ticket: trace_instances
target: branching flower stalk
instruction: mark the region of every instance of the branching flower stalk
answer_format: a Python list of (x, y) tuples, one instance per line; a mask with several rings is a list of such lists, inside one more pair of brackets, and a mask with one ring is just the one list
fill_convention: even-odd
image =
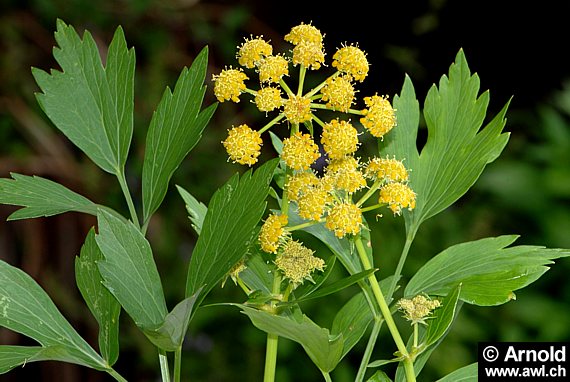
[[(363, 98), (364, 108), (356, 109), (356, 85), (368, 77), (369, 65), (366, 55), (356, 44), (344, 44), (333, 54), (331, 66), (336, 70), (319, 84), (305, 92), (304, 85), (308, 72), (318, 70), (326, 64), (322, 33), (311, 24), (301, 24), (291, 29), (284, 39), (293, 46), (289, 56), (273, 53), (273, 46), (261, 36), (248, 38), (237, 50), (238, 68), (228, 67), (213, 77), (215, 95), (220, 102), (239, 102), (244, 94), (252, 96), (256, 107), (267, 115), (276, 113), (266, 125), (257, 130), (244, 123), (229, 129), (227, 138), (222, 142), (231, 161), (244, 165), (251, 166), (257, 163), (263, 143), (262, 134), (285, 122), (288, 130), (280, 154), (285, 177), (280, 209), (267, 217), (259, 233), (259, 242), (262, 250), (272, 255), (276, 270), (272, 294), (274, 298), (286, 299), (295, 288), (306, 280), (312, 281), (311, 273), (324, 270), (324, 261), (292, 237), (294, 231), (321, 223), (337, 237), (353, 240), (364, 269), (373, 269), (360, 238), (361, 229), (366, 229), (362, 213), (386, 206), (395, 214), (415, 207), (415, 194), (408, 185), (408, 173), (403, 163), (395, 158), (372, 158), (365, 162), (355, 155), (360, 145), (359, 136), (365, 132), (379, 139), (396, 126), (395, 112), (387, 98), (376, 94)], [(368, 279), (380, 311), (384, 317), (404, 362), (408, 381), (415, 381), (412, 363), (375, 276), (371, 274)], [(264, 382), (274, 380), (278, 337), (268, 333)], [(321, 156), (320, 146), (324, 152), (327, 165), (322, 176), (314, 170), (313, 165)], [(289, 86), (284, 79), (291, 74), (291, 66), (298, 67), (298, 81), (296, 86)], [(318, 114), (323, 111), (335, 112), (340, 116), (324, 121)], [(290, 214), (297, 214), (305, 222), (293, 226), (289, 226)], [(253, 88), (245, 82), (256, 74), (259, 80), (259, 87)], [(267, 310), (275, 314), (280, 314), (273, 300)], [(356, 116), (361, 124), (360, 132), (349, 117)], [(374, 195), (378, 195), (375, 204), (364, 206)], [(366, 190), (355, 203), (354, 195)], [(320, 135), (313, 126), (314, 121), (318, 127)]]

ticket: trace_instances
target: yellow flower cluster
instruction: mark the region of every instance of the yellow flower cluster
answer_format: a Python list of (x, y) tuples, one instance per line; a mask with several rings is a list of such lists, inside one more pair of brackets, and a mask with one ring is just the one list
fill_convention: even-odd
[(223, 144), (227, 151), (231, 160), (240, 164), (252, 165), (257, 162), (257, 158), (261, 152), (261, 147), (263, 142), (258, 131), (252, 129), (245, 124), (230, 129), (228, 135)]
[(323, 271), (325, 265), (324, 260), (318, 257), (314, 256), (314, 252), (304, 246), (300, 242), (293, 240), (289, 240), (284, 246), (282, 251), (278, 253), (274, 262), (277, 267), (283, 274), (287, 278), (295, 285), (302, 284), (306, 280), (312, 281), (311, 275), (315, 270)]
[(417, 323), (426, 324), (425, 320), (426, 320), (433, 310), (441, 306), (440, 300), (431, 300), (428, 296), (422, 295), (418, 295), (410, 299), (400, 299), (397, 303), (398, 308), (404, 313), (404, 318), (410, 321), (412, 325)]
[(407, 184), (395, 182), (391, 182), (382, 187), (380, 191), (379, 203), (387, 204), (389, 208), (394, 212), (392, 213), (399, 215), (401, 212), (402, 208), (407, 208), (410, 210), (416, 207), (416, 194)]
[[(381, 138), (396, 126), (396, 112), (387, 97), (374, 95), (358, 100), (356, 86), (367, 78), (370, 68), (366, 53), (355, 44), (344, 43), (333, 55), (331, 62), (326, 66), (323, 33), (313, 25), (303, 23), (294, 27), (283, 38), (293, 46), (287, 54), (274, 53), (272, 45), (261, 36), (251, 37), (238, 47), (236, 57), (241, 69), (227, 68), (213, 76), (215, 97), (221, 102), (238, 102), (244, 94), (251, 95), (258, 110), (265, 113), (276, 113), (267, 124), (255, 130), (244, 124), (230, 129), (223, 143), (231, 161), (251, 166), (259, 160), (262, 143), (261, 134), (283, 121), (289, 128), (280, 153), (282, 161), (286, 168), (283, 202), (295, 204), (300, 217), (314, 223), (322, 223), (338, 237), (360, 234), (363, 224), (362, 210), (370, 210), (379, 206), (362, 207), (363, 203), (379, 190), (379, 204), (386, 205), (397, 215), (405, 208), (415, 208), (416, 195), (408, 185), (408, 173), (403, 163), (393, 158), (373, 158), (363, 165), (355, 155), (359, 147), (359, 131), (366, 131), (376, 138)], [(287, 218), (288, 206), (279, 214), (270, 215), (261, 228), (259, 239), (263, 251), (277, 255), (283, 265), (290, 257), (285, 252), (298, 253), (303, 251), (290, 237)], [(317, 70), (323, 67), (333, 68), (333, 74), (311, 89), (304, 89), (307, 70)], [(321, 156), (320, 144), (328, 165), (322, 174), (317, 175), (312, 166)], [(298, 86), (290, 87), (286, 81), (293, 71), (299, 72)], [(341, 114), (321, 120), (319, 113), (324, 110)], [(245, 82), (258, 75), (258, 86), (250, 87)], [(364, 194), (357, 203), (352, 199), (361, 189)], [(287, 277), (295, 282), (307, 278), (291, 275)], [(363, 101), (363, 107), (354, 106)], [(373, 185), (366, 184), (369, 179)]]
[(382, 138), (387, 133), (396, 126), (396, 119), (395, 112), (387, 98), (376, 95), (369, 97), (365, 97), (364, 101), (368, 108), (363, 110), (364, 117), (359, 120), (368, 130), (372, 135), (378, 138)]
[(287, 225), (288, 221), (287, 215), (279, 215), (271, 214), (265, 221), (261, 228), (259, 236), (259, 240), (262, 250), (269, 253), (276, 253), (280, 243), (284, 238), (286, 236), (286, 232), (284, 228)]
[(283, 150), (281, 156), (288, 167), (297, 170), (305, 170), (309, 168), (313, 162), (315, 162), (320, 156), (318, 147), (309, 134), (303, 134), (297, 131), (297, 133), (283, 141)]

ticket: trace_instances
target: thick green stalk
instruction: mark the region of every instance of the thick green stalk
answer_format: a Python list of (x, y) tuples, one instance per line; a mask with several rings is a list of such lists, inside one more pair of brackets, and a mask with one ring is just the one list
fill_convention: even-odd
[[(370, 284), (374, 295), (384, 319), (392, 336), (400, 354), (403, 358), (404, 367), (407, 381), (410, 382), (416, 382), (415, 375), (412, 361), (409, 354), (391, 314), (390, 309), (385, 299), (375, 275), (371, 274), (368, 278)], [(372, 266), (368, 258), (360, 236), (358, 236), (355, 240), (356, 247), (363, 266), (364, 270), (372, 269)]]
[(117, 372), (113, 369), (112, 368), (106, 370), (108, 374), (112, 376), (116, 380), (120, 382), (126, 382), (128, 381)]
[(175, 354), (174, 363), (173, 382), (180, 382), (181, 372), (181, 364), (182, 352), (182, 348), (181, 346), (176, 349)]
[[(272, 382), (275, 380), (275, 376), (277, 357), (278, 344), (279, 336), (269, 333), (267, 334), (266, 349), (266, 353), (264, 375), (264, 382)], [(279, 273), (275, 271), (273, 281), (272, 294), (277, 295), (281, 293), (281, 277)], [(274, 307), (274, 303), (272, 301), (271, 305)]]
[(327, 372), (322, 372), (324, 378), (326, 382), (332, 382), (332, 380), (329, 373)]
[(161, 349), (159, 349), (159, 360), (161, 371), (161, 376), (162, 382), (170, 382), (170, 375), (168, 363), (168, 359), (165, 351)]
[(380, 317), (375, 317), (373, 327), (367, 343), (367, 345), (360, 364), (355, 381), (356, 382), (363, 382), (367, 368), (369, 362), (378, 336), (382, 325), (383, 321)]
[(388, 301), (391, 301), (402, 272), (409, 250), (414, 239), (417, 231), (417, 227), (412, 227), (406, 236), (406, 240), (395, 271), (390, 287), (388, 291), (387, 296)]

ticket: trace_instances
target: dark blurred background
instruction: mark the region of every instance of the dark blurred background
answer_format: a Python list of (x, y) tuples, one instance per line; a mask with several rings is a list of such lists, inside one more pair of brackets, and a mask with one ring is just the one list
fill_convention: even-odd
[[(392, 96), (400, 91), (405, 72), (412, 78), (421, 104), (429, 87), (447, 71), (459, 48), (463, 48), (472, 71), (480, 74), (482, 90), (491, 89), (490, 118), (513, 96), (506, 128), (512, 135), (503, 155), (489, 167), (471, 191), (450, 209), (423, 224), (404, 272), (406, 279), (428, 259), (452, 244), (484, 237), (515, 233), (522, 235), (517, 243), (570, 248), (570, 65), (567, 52), (569, 3), (549, 0), (539, 2), (438, 0), (378, 2), (257, 1), (139, 0), (91, 1), (83, 0), (0, 0), (0, 177), (8, 177), (10, 172), (43, 176), (126, 213), (119, 187), (112, 177), (100, 171), (50, 124), (34, 100), (37, 89), (29, 69), (33, 66), (46, 70), (58, 67), (51, 54), (56, 18), (61, 18), (81, 32), (88, 28), (104, 53), (116, 27), (122, 24), (129, 46), (135, 46), (137, 60), (136, 77), (135, 132), (128, 168), (131, 190), (140, 191), (140, 174), (147, 125), (166, 85), (173, 86), (182, 67), (189, 64), (205, 44), (210, 48), (207, 103), (213, 102), (210, 78), (227, 65), (236, 66), (235, 47), (252, 34), (270, 39), (276, 51), (288, 50), (281, 37), (300, 22), (311, 22), (324, 32), (328, 61), (340, 44), (357, 42), (367, 53), (372, 68), (358, 95), (385, 94)], [(570, 284), (567, 280), (570, 262), (562, 259), (543, 279), (517, 294), (517, 300), (499, 307), (481, 308), (465, 306), (447, 339), (434, 354), (419, 380), (431, 381), (476, 360), (477, 341), (570, 341)], [(23, 269), (38, 281), (81, 334), (96, 347), (97, 325), (83, 304), (74, 282), (73, 261), (89, 228), (96, 223), (92, 217), (71, 213), (43, 219), (5, 222), (14, 207), (0, 206), (0, 258)], [(196, 381), (256, 381), (262, 379), (265, 337), (233, 308), (203, 308), (192, 323), (185, 345), (183, 371), (184, 379)], [(247, 102), (220, 105), (203, 138), (172, 179), (172, 184), (180, 184), (205, 203), (216, 189), (241, 167), (228, 163), (220, 142), (231, 125), (240, 123), (261, 124), (266, 120)], [(173, 186), (150, 227), (149, 234), (170, 308), (183, 297), (186, 265), (196, 237), (189, 224), (182, 201)], [(131, 381), (158, 381), (158, 361), (154, 350), (123, 312), (121, 324), (121, 355), (116, 368)], [(0, 377), (1, 381), (111, 381), (106, 375), (71, 365), (49, 362), (29, 364)], [(403, 241), (403, 222), (387, 213), (379, 222), (370, 217), (379, 275), (386, 276), (393, 272)], [(317, 381), (322, 378), (298, 344), (281, 340), (277, 381)], [(329, 328), (335, 311), (358, 290), (350, 288), (334, 296), (301, 307), (318, 323)], [(353, 380), (364, 346), (364, 340), (331, 375), (336, 382)], [(232, 285), (215, 289), (210, 301), (243, 301), (244, 295)], [(373, 358), (389, 357), (394, 348), (390, 336), (382, 335)], [(33, 344), (30, 340), (0, 328), (0, 344)], [(373, 153), (376, 143), (366, 140), (363, 149)], [(264, 156), (273, 155), (268, 141), (264, 147)], [(332, 277), (343, 277), (340, 267)], [(313, 241), (313, 248), (328, 254)]]

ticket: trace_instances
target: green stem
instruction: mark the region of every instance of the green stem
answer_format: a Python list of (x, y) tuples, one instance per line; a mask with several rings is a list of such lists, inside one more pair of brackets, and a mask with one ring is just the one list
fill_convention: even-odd
[(365, 374), (367, 370), (367, 366), (369, 362), (378, 336), (382, 325), (383, 321), (380, 317), (375, 317), (374, 324), (371, 333), (369, 337), (368, 342), (359, 367), (355, 382), (361, 382), (364, 380)]
[(264, 132), (266, 131), (282, 119), (284, 118), (284, 114), (282, 113), (280, 114), (274, 118), (259, 130), (258, 132), (260, 135)]
[(414, 239), (417, 231), (417, 227), (412, 227), (407, 235), (405, 243), (397, 265), (395, 273), (389, 288), (387, 296), (389, 301), (391, 301), (402, 272), (404, 264), (406, 260), (409, 250)]
[(294, 94), (289, 87), (282, 78), (279, 81), (279, 83), (281, 86), (285, 91), (289, 97), (293, 96)]
[(340, 72), (338, 71), (334, 73), (305, 95), (305, 97), (309, 98), (316, 94), (319, 91), (325, 86), (326, 82), (330, 79), (334, 78), (340, 74)]
[(374, 205), (361, 208), (361, 211), (362, 213), (370, 211), (377, 209), (386, 205), (385, 203), (379, 203)]
[(165, 351), (161, 349), (159, 349), (159, 361), (161, 370), (161, 374), (162, 382), (170, 382), (170, 375), (168, 363), (168, 359)]
[[(266, 350), (266, 354), (264, 374), (264, 382), (272, 382), (275, 380), (275, 376), (277, 357), (278, 344), (279, 336), (275, 334), (267, 333)], [(274, 275), (272, 291), (273, 295), (279, 295), (281, 291), (281, 275), (275, 270)], [(271, 307), (275, 309), (275, 303), (271, 301)]]
[(414, 323), (413, 326), (413, 347), (414, 349), (417, 348), (418, 344), (419, 331), (418, 328), (418, 323)]
[(107, 369), (106, 372), (118, 381), (121, 382), (126, 382), (128, 381), (117, 372), (114, 369), (110, 368), (111, 369)]
[(305, 78), (306, 72), (306, 67), (303, 65), (300, 66), (299, 80), (298, 87), (297, 96), (302, 96), (302, 92)]
[(325, 220), (320, 219), (322, 220), (315, 221), (311, 221), (299, 224), (294, 226), (289, 227), (285, 228), (290, 232), (308, 227), (312, 226), (321, 222)]
[[(375, 275), (373, 274), (368, 276), (368, 280), (371, 286), (375, 298), (385, 321), (397, 347), (399, 352), (403, 358), (404, 366), (407, 382), (416, 382), (413, 364), (406, 347), (391, 314), (390, 309), (385, 299)], [(369, 260), (360, 236), (357, 236), (355, 240), (355, 244), (364, 269), (368, 270), (373, 268)]]
[(119, 170), (116, 175), (123, 193), (126, 200), (133, 224), (140, 230), (140, 224), (128, 186), (126, 180), (125, 175), (123, 170)]
[(325, 123), (315, 115), (313, 113), (312, 115), (312, 119), (316, 122), (322, 127), (324, 127)]
[(332, 380), (329, 373), (327, 372), (322, 371), (323, 376), (325, 380), (325, 381), (330, 382), (332, 382)]
[(382, 184), (382, 180), (377, 180), (363, 196), (356, 202), (356, 206), (360, 207), (363, 203), (367, 201), (378, 189), (381, 185)]
[(174, 364), (174, 373), (173, 382), (180, 382), (181, 370), (181, 369), (182, 347), (180, 346), (176, 349), (175, 353)]

